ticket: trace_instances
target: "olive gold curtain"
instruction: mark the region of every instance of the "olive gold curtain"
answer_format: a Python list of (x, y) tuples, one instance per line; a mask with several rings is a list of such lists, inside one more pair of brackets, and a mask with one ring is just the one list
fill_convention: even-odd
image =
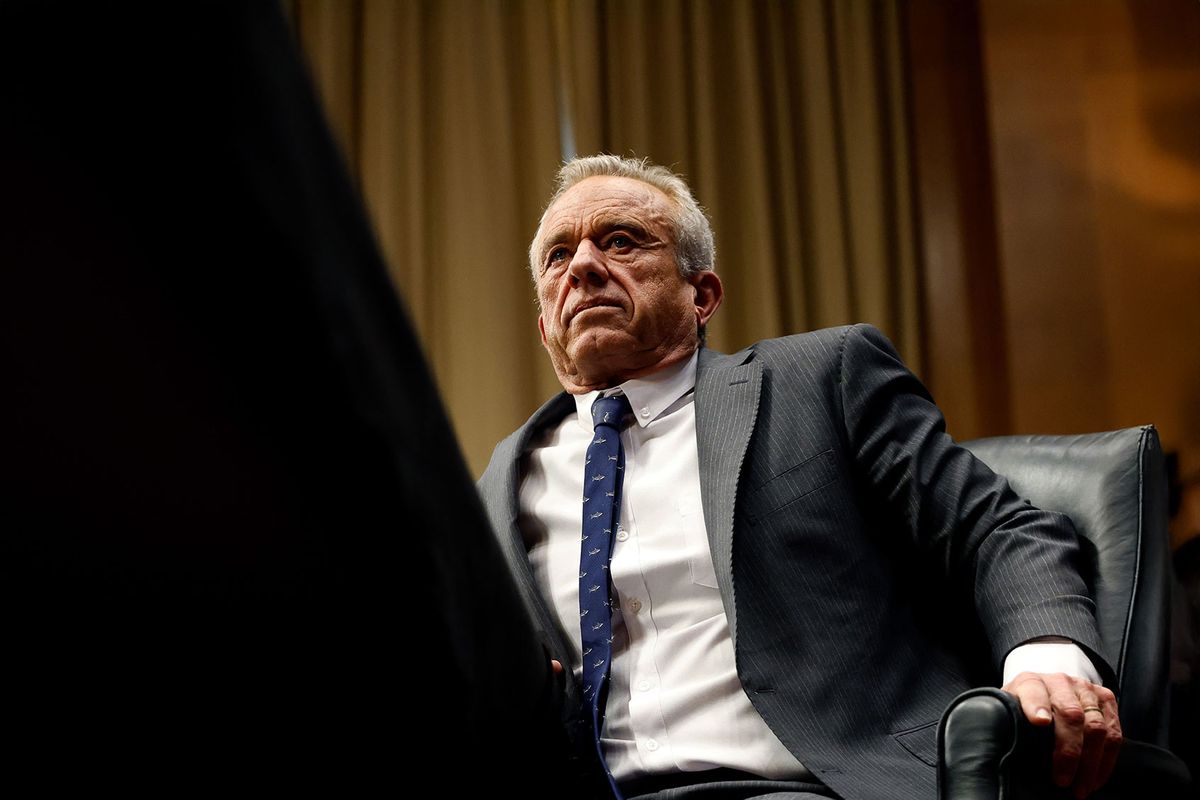
[(537, 337), (535, 300), (524, 254), (561, 158), (603, 151), (648, 157), (685, 175), (713, 220), (726, 302), (710, 327), (710, 346), (729, 351), (767, 337), (855, 321), (873, 321), (891, 336), (912, 366), (921, 366), (917, 260), (905, 124), (906, 104), (898, 2), (796, 0), (792, 2), (718, 2), (714, 0), (304, 0), (288, 4), (299, 40), (352, 173), (358, 182), (394, 278), (420, 333), (469, 463), (478, 475), (492, 447), (558, 387)]

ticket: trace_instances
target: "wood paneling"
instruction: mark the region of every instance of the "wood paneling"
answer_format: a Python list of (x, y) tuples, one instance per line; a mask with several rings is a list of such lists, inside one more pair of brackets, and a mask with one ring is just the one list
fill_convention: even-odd
[(1013, 421), (1017, 430), (1074, 432), (1154, 422), (1168, 449), (1178, 450), (1184, 477), (1200, 477), (1200, 4), (1186, 0), (1052, 2), (984, 0), (981, 15), (992, 137), (1006, 318), (1011, 350)]
[[(1200, 488), (1200, 4), (1186, 0), (989, 0), (951, 5), (920, 0), (909, 5), (910, 79), (914, 87), (913, 127), (924, 249), (928, 378), (957, 436), (994, 432), (1069, 433), (1155, 423), (1167, 448), (1179, 451), (1182, 476)], [(1178, 537), (1196, 534), (1200, 522), (1181, 518)]]

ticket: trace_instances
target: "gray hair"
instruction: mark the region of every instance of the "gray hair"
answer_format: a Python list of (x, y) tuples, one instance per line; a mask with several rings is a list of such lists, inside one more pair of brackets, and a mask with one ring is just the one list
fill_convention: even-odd
[[(670, 219), (680, 274), (686, 277), (715, 267), (715, 242), (710, 222), (704, 211), (697, 202), (685, 180), (679, 175), (666, 168), (652, 163), (646, 158), (637, 159), (605, 154), (584, 157), (578, 157), (564, 163), (557, 174), (554, 192), (547, 203), (538, 227), (539, 234), (547, 212), (560, 197), (573, 186), (590, 177), (605, 176), (630, 178), (644, 182), (660, 190), (672, 200), (676, 208)], [(539, 268), (538, 237), (536, 233), (529, 252), (531, 270), (537, 275)]]

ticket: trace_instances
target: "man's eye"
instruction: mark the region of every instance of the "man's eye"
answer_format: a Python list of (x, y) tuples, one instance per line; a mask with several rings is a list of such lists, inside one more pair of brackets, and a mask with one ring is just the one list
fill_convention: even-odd
[(633, 246), (634, 242), (630, 237), (623, 234), (615, 234), (609, 241), (609, 245), (618, 249), (624, 249)]
[(565, 248), (559, 247), (550, 252), (546, 260), (548, 264), (554, 264), (568, 257), (568, 254)]

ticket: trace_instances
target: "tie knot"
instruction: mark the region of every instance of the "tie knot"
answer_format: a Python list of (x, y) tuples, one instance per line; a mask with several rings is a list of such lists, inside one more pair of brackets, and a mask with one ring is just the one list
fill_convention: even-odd
[(591, 409), (594, 428), (605, 425), (616, 429), (620, 428), (622, 418), (632, 410), (628, 398), (622, 394), (608, 397), (598, 397), (594, 402)]

